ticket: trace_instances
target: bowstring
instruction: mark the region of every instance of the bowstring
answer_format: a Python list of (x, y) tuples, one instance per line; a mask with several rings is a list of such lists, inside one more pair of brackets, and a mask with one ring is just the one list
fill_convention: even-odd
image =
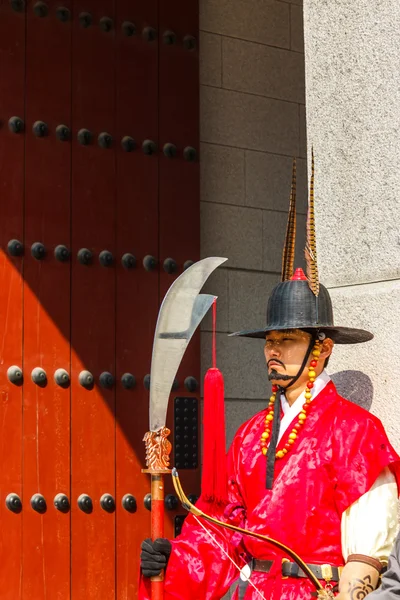
[[(239, 572), (242, 571), (241, 567), (236, 563), (223, 547), (211, 533), (204, 525), (197, 516), (192, 513), (192, 515), (197, 522), (203, 529), (206, 533), (217, 546), (225, 556), (226, 556)], [(249, 576), (247, 579), (248, 582), (253, 588), (260, 597), (264, 600), (267, 600), (263, 594), (256, 586), (251, 580)]]

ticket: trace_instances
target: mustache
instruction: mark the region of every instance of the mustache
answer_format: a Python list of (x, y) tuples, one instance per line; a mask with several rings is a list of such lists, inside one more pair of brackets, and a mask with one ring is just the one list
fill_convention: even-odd
[[(284, 381), (289, 381), (295, 378), (293, 377), (295, 376), (291, 376), (277, 372), (276, 369), (272, 368), (270, 372), (268, 373), (268, 377), (269, 381), (275, 380), (276, 382), (277, 380)], [(273, 362), (279, 364), (284, 368), (286, 368), (283, 362), (278, 359), (274, 358), (270, 359), (267, 363), (267, 367), (269, 368), (271, 362)]]

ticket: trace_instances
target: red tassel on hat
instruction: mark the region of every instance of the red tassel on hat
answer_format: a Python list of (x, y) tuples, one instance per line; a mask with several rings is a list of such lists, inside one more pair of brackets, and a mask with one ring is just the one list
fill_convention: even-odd
[(204, 379), (203, 438), (202, 496), (205, 500), (212, 502), (223, 503), (227, 501), (226, 449), (225, 432), (224, 389), (224, 382), (222, 373), (216, 367), (216, 299), (213, 304), (212, 367), (207, 372)]

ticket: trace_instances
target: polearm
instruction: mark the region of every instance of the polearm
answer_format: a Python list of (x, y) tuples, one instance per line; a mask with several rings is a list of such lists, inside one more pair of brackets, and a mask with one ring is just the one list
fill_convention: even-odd
[[(169, 397), (176, 374), (187, 347), (196, 329), (214, 301), (215, 296), (199, 293), (208, 278), (215, 269), (228, 259), (212, 256), (194, 264), (178, 277), (169, 289), (161, 305), (157, 321), (153, 345), (150, 379), (150, 404), (149, 408), (150, 430), (144, 436), (146, 447), (146, 468), (143, 472), (151, 475), (151, 537), (153, 541), (164, 536), (164, 475), (171, 472), (169, 468), (169, 457), (172, 446), (168, 439), (170, 431), (166, 426), (166, 419)], [(164, 595), (164, 572), (157, 576), (151, 578), (151, 600), (162, 600)]]

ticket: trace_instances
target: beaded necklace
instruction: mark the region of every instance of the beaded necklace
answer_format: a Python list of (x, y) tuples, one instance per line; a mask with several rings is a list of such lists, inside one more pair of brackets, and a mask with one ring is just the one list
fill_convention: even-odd
[[(290, 432), (286, 443), (283, 449), (276, 452), (276, 459), (282, 459), (287, 453), (291, 451), (301, 429), (306, 421), (310, 406), (312, 394), (312, 390), (316, 376), (315, 368), (318, 363), (318, 359), (320, 355), (319, 340), (316, 340), (313, 349), (311, 353), (312, 359), (308, 368), (308, 375), (309, 379), (306, 385), (305, 394), (305, 402), (298, 416), (298, 420)], [(260, 445), (264, 457), (267, 453), (274, 415), (274, 407), (276, 399), (276, 395), (279, 389), (277, 385), (273, 385), (265, 419), (265, 429), (261, 436)]]

